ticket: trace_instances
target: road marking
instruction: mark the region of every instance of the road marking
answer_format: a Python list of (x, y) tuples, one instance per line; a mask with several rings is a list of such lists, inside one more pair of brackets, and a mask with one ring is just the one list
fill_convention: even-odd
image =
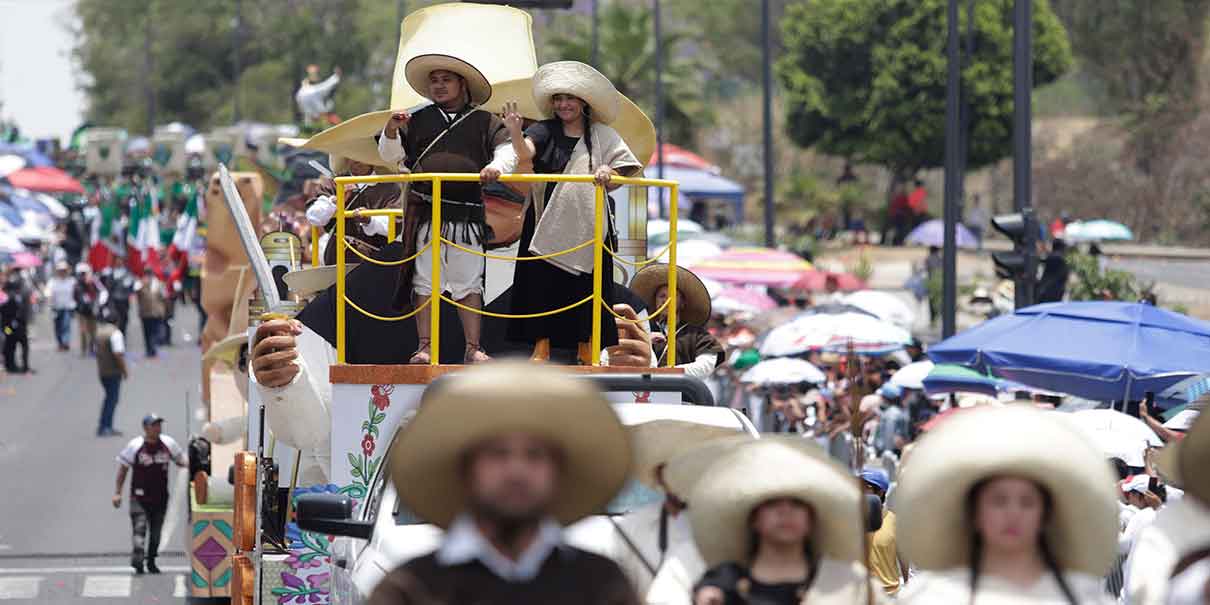
[(132, 575), (91, 575), (86, 576), (81, 596), (88, 598), (126, 598), (130, 596), (132, 580)]
[[(132, 574), (134, 570), (129, 566), (82, 566), (80, 567), (43, 567), (39, 568), (29, 567), (0, 568), (0, 575), (10, 575), (37, 574), (41, 575), (60, 574)], [(188, 566), (180, 565), (174, 566), (161, 564), (160, 568), (163, 573), (187, 573), (192, 569)]]
[(175, 581), (173, 595), (174, 598), (182, 598), (186, 597), (186, 584), (184, 575), (175, 575)]
[(172, 493), (176, 495), (170, 500), (161, 534), (161, 545), (167, 546), (170, 542), (179, 520), (185, 516), (185, 511), (183, 510), (184, 496), (187, 492), (187, 468), (178, 466)]
[(18, 599), (29, 600), (33, 599), (37, 596), (42, 577), (12, 577), (10, 578), (0, 578), (0, 600), (9, 600)]

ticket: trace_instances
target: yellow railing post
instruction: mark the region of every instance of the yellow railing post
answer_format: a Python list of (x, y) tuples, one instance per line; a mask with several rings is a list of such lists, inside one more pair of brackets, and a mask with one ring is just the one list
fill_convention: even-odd
[(341, 183), (336, 182), (336, 193), (336, 263), (337, 278), (336, 287), (336, 318), (337, 364), (345, 364), (346, 358), (346, 291), (345, 266), (346, 264), (345, 241), (346, 224), (345, 219), (345, 205), (346, 201), (345, 188)]
[(310, 231), (311, 233), (311, 240), (312, 268), (319, 267), (322, 262), (319, 243), (321, 233), (319, 227), (312, 226)]
[(432, 183), (432, 211), (429, 232), (431, 248), (431, 274), (432, 278), (430, 300), (430, 363), (434, 366), (439, 365), (440, 341), (439, 337), (441, 296), (442, 290), (441, 259), (441, 191), (442, 181), (440, 177), (434, 177)]
[(394, 216), (388, 216), (387, 234), (387, 238), (388, 244), (395, 241), (396, 237), (396, 222)]
[(592, 327), (590, 344), (591, 352), (591, 365), (596, 366), (600, 365), (600, 354), (602, 338), (601, 329), (601, 323), (602, 305), (606, 304), (602, 296), (603, 248), (604, 187), (598, 183), (595, 187), (594, 218), (594, 242), (593, 251), (594, 255), (593, 288), (593, 299), (591, 317)]
[(668, 319), (666, 339), (666, 356), (668, 367), (676, 367), (676, 343), (678, 311), (677, 306), (677, 249), (678, 195), (679, 187), (673, 184), (670, 188), (669, 215), (670, 242), (669, 249), (668, 306)]

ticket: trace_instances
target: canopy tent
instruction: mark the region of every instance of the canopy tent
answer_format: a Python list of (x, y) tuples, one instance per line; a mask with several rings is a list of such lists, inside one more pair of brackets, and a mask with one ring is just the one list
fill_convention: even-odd
[(939, 343), (927, 352), (936, 363), (956, 363), (1035, 387), (1098, 401), (1140, 400), (1151, 391), (1165, 407), (1196, 399), (1207, 387), (1207, 375), (1210, 371), (1210, 323), (1148, 305), (1117, 302), (1072, 302), (1035, 305), (989, 321)]
[[(663, 168), (662, 179), (679, 181), (679, 192), (678, 209), (691, 209), (693, 199), (719, 199), (730, 203), (733, 207), (735, 223), (742, 223), (744, 216), (744, 200), (745, 190), (742, 185), (721, 176), (703, 170), (665, 164)], [(658, 215), (661, 208), (668, 205), (668, 193), (663, 193), (661, 198), (661, 188), (652, 188), (648, 197), (652, 205), (653, 215)], [(643, 173), (649, 178), (660, 178), (660, 165), (649, 165)]]
[(716, 175), (720, 173), (719, 167), (703, 157), (686, 149), (670, 143), (662, 143), (652, 155), (648, 163), (652, 165), (658, 164), (660, 160), (658, 153), (661, 148), (663, 152), (663, 165), (668, 166), (675, 166), (705, 171)]

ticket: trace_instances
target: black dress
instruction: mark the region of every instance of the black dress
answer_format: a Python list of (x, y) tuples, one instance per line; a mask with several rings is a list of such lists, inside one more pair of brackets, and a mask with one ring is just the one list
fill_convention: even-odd
[[(572, 274), (544, 260), (516, 261), (512, 293), (512, 314), (533, 314), (558, 309), (580, 301), (593, 292), (593, 277), (591, 273)], [(510, 320), (508, 340), (531, 344), (548, 337), (553, 348), (574, 348), (579, 343), (590, 343), (592, 330), (591, 302), (565, 312), (545, 317)], [(564, 135), (561, 120), (553, 119), (535, 123), (526, 130), (525, 136), (533, 141), (535, 147), (534, 170), (536, 174), (562, 174), (579, 139)], [(526, 212), (517, 256), (521, 258), (534, 257), (529, 249), (536, 227), (535, 207), (531, 204)], [(603, 308), (601, 318), (601, 347), (617, 345), (616, 321), (610, 311)], [(603, 258), (602, 294), (605, 301), (614, 301), (613, 259), (606, 251)], [(557, 183), (546, 183), (543, 200), (548, 204)], [(614, 239), (611, 230), (608, 239)]]
[(694, 590), (709, 586), (719, 588), (724, 594), (724, 605), (799, 605), (806, 593), (806, 587), (799, 583), (765, 584), (751, 578), (749, 570), (735, 563), (724, 563), (707, 571)]

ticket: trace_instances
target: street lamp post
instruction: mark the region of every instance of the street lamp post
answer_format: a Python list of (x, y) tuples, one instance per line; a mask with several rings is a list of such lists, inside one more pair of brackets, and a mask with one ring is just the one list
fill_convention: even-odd
[[(661, 0), (653, 0), (653, 21), (655, 40), (655, 68), (656, 123), (657, 139), (656, 143), (657, 173), (657, 179), (664, 179), (664, 156), (663, 152), (664, 134), (664, 120), (665, 116), (663, 82), (663, 66), (664, 62), (661, 17)], [(660, 188), (660, 195), (659, 208), (661, 217), (667, 217), (667, 212), (663, 188)]]
[(1037, 239), (1039, 230), (1032, 207), (1031, 149), (1032, 139), (1031, 129), (1032, 123), (1031, 93), (1032, 87), (1032, 0), (1014, 0), (1014, 169), (1014, 209), (1025, 216), (1023, 244), (1023, 255), (1025, 263), (1024, 277), (1018, 281), (1015, 291), (1015, 303), (1017, 308), (1034, 304), (1037, 273)]
[(763, 82), (763, 135), (764, 187), (764, 233), (766, 246), (772, 248), (775, 244), (774, 167), (772, 124), (773, 120), (772, 103), (772, 58), (770, 34), (770, 11), (769, 0), (762, 0), (761, 9)]
[(959, 47), (959, 21), (958, 0), (947, 0), (947, 84), (945, 162), (943, 270), (942, 313), (942, 336), (947, 339), (956, 332), (956, 257), (955, 236), (959, 199), (961, 193), (963, 176), (962, 143), (962, 113), (960, 105), (961, 81), (961, 59)]
[(598, 69), (600, 69), (599, 60), (599, 23), (598, 0), (591, 0), (591, 64)]

